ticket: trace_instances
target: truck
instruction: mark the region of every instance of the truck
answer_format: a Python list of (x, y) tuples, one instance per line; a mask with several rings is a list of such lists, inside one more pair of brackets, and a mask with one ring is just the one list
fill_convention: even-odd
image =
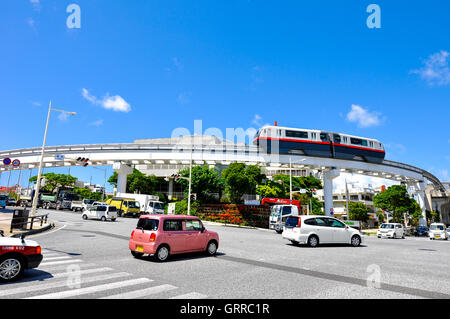
[(284, 224), (289, 216), (298, 216), (301, 211), (301, 203), (297, 200), (286, 199), (274, 198), (264, 198), (261, 202), (262, 205), (271, 205), (271, 213), (269, 219), (269, 229), (274, 229), (278, 233), (282, 233)]
[(85, 211), (89, 209), (95, 201), (94, 199), (84, 199), (81, 201), (72, 201), (71, 204), (71, 210), (75, 212), (78, 211), (84, 212)]
[(107, 199), (106, 204), (116, 207), (118, 214), (118, 216), (130, 216), (128, 215), (136, 216), (140, 215), (140, 207), (141, 207), (138, 201), (137, 201), (132, 198), (114, 197), (108, 200)]
[(81, 202), (80, 196), (77, 194), (73, 193), (73, 190), (69, 189), (61, 189), (63, 190), (58, 190), (57, 195), (58, 193), (56, 204), (56, 210), (72, 209), (72, 202)]
[(164, 203), (160, 201), (158, 196), (143, 194), (120, 193), (117, 194), (118, 197), (128, 198), (132, 198), (140, 203), (140, 213), (143, 214), (164, 214)]

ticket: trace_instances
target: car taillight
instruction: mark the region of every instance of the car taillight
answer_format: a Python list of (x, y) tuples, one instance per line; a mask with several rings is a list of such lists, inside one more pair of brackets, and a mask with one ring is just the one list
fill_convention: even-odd
[(134, 236), (135, 230), (133, 230), (131, 234), (131, 238), (132, 237)]
[(154, 233), (152, 233), (150, 237), (150, 241), (153, 242), (156, 240), (156, 234)]
[(300, 229), (301, 225), (301, 217), (298, 217), (298, 222), (297, 227), (299, 227)]
[(36, 254), (41, 254), (41, 250), (42, 252), (41, 247), (42, 246), (37, 246), (36, 249)]

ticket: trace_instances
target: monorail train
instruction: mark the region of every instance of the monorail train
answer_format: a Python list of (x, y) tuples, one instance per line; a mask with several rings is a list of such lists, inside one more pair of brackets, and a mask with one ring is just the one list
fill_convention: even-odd
[(359, 160), (374, 163), (381, 163), (385, 157), (385, 151), (383, 145), (378, 140), (325, 131), (280, 127), (276, 125), (272, 126), (266, 126), (258, 130), (254, 139), (254, 144), (268, 153), (272, 153), (315, 156), (352, 160)]

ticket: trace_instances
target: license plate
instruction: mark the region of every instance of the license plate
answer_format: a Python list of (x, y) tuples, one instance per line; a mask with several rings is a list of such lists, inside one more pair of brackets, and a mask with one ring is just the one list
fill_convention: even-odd
[(439, 235), (435, 235), (436, 240), (437, 239), (441, 237)]
[(139, 245), (137, 246), (136, 247), (136, 251), (140, 252), (144, 252), (143, 246)]

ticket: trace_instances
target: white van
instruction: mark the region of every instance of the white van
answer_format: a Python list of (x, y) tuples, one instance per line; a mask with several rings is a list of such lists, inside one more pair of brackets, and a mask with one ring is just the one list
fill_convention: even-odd
[(82, 217), (84, 220), (91, 219), (95, 219), (99, 220), (104, 221), (108, 220), (115, 221), (117, 217), (117, 209), (115, 206), (107, 205), (99, 205), (95, 206), (90, 207), (82, 213)]
[(269, 219), (269, 229), (273, 229), (278, 233), (282, 233), (283, 231), (283, 227), (286, 221), (289, 216), (299, 216), (298, 207), (295, 205), (275, 205), (271, 207), (271, 213)]
[(286, 221), (282, 235), (283, 238), (289, 240), (295, 245), (302, 244), (306, 244), (312, 247), (316, 247), (320, 244), (348, 244), (358, 248), (362, 242), (362, 235), (358, 230), (350, 227), (334, 217), (309, 215), (307, 216), (290, 216)]
[(429, 232), (429, 236), (430, 240), (439, 239), (448, 240), (448, 234), (444, 224), (442, 223), (433, 223), (430, 225)]
[(383, 223), (377, 232), (377, 237), (380, 238), (405, 238), (405, 233), (403, 225), (399, 223)]
[(148, 214), (164, 214), (164, 203), (160, 201), (158, 196), (143, 194), (120, 193), (117, 193), (116, 197), (130, 198), (134, 199), (134, 200), (139, 202), (141, 207), (140, 206), (141, 213)]

